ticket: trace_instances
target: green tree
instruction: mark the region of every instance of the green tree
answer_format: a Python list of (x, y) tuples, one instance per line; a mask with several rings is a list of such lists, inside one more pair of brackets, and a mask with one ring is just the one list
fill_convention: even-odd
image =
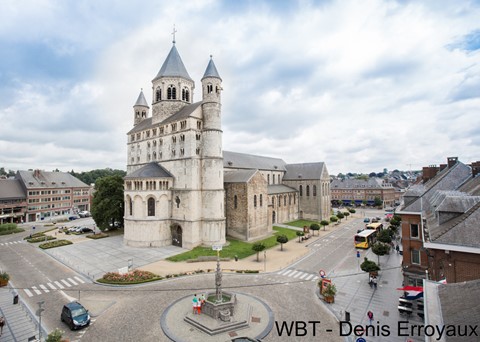
[(379, 231), (377, 235), (377, 240), (383, 243), (385, 243), (390, 244), (392, 241), (390, 231), (389, 229), (384, 229), (380, 231)]
[(111, 226), (114, 227), (115, 222), (119, 222), (123, 227), (124, 203), (124, 190), (123, 178), (119, 175), (114, 175), (101, 178), (98, 179), (95, 185), (95, 190), (92, 206), (92, 216), (99, 228), (99, 229), (103, 231)]
[(278, 235), (276, 239), (277, 242), (281, 244), (281, 251), (283, 251), (283, 244), (288, 242), (289, 240), (287, 236), (282, 234), (283, 235)]
[(377, 207), (381, 207), (383, 204), (383, 202), (381, 198), (379, 197), (375, 197), (374, 200), (374, 205)]
[(322, 225), (324, 229), (324, 232), (326, 227), (326, 226), (330, 224), (329, 223), (327, 220), (322, 220), (320, 223), (320, 225)]
[(69, 173), (71, 174), (75, 177), (79, 179), (83, 182), (89, 185), (91, 184), (95, 184), (97, 180), (97, 179), (102, 178), (109, 176), (113, 176), (117, 175), (123, 177), (121, 178), (125, 177), (126, 173), (125, 171), (121, 170), (116, 170), (108, 168), (104, 169), (97, 169), (89, 171), (79, 173), (75, 173), (73, 170)]
[(360, 266), (361, 270), (368, 273), (380, 271), (380, 267), (374, 262), (365, 257), (364, 260)]
[(305, 236), (304, 235), (303, 231), (296, 231), (296, 235), (298, 236), (299, 240), (300, 243), (301, 241), (301, 237)]
[(356, 213), (356, 210), (352, 208), (348, 208), (348, 211), (352, 214)]
[(338, 217), (334, 215), (330, 217), (330, 222), (334, 223), (338, 221)]
[(347, 220), (348, 218), (348, 217), (350, 214), (350, 212), (348, 211), (344, 212), (343, 211), (343, 215), (344, 215)]
[(336, 214), (336, 215), (339, 220), (339, 222), (341, 222), (341, 218), (342, 219), (345, 217), (343, 213), (339, 212)]
[(266, 248), (264, 244), (262, 243), (254, 243), (252, 247), (252, 251), (253, 249), (257, 254), (257, 262), (259, 262), (259, 253), (262, 251)]
[(380, 264), (379, 259), (379, 257), (385, 255), (389, 253), (390, 249), (390, 245), (380, 242), (376, 242), (372, 247), (372, 252), (377, 255), (378, 260), (377, 260), (379, 265)]
[(310, 229), (314, 231), (315, 233), (315, 231), (319, 231), (320, 229), (320, 228), (319, 224), (315, 223), (313, 223), (310, 225)]

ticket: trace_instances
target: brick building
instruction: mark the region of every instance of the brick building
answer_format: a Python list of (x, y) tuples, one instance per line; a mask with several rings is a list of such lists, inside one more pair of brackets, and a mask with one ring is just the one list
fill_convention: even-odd
[(20, 223), (24, 222), (27, 210), (27, 203), (26, 194), (20, 181), (16, 179), (0, 179), (0, 224), (7, 223)]
[(330, 186), (331, 190), (331, 199), (333, 205), (362, 205), (360, 204), (374, 205), (376, 197), (382, 201), (384, 207), (393, 206), (398, 199), (398, 195), (391, 183), (379, 178), (369, 178), (367, 179), (333, 179)]

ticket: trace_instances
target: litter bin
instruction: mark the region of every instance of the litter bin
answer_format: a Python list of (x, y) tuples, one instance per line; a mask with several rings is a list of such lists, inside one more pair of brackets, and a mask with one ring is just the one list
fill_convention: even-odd
[(345, 321), (348, 322), (350, 321), (350, 312), (346, 311), (345, 312)]
[(19, 296), (18, 295), (14, 295), (13, 300), (13, 304), (18, 304)]

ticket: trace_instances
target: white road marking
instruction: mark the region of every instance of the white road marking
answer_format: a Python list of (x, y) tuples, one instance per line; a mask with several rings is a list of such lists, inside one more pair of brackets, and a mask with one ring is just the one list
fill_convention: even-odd
[(42, 292), (38, 290), (34, 285), (32, 288), (32, 290), (38, 295), (42, 294)]
[(51, 292), (47, 289), (47, 287), (42, 284), (38, 286), (47, 293)]
[(60, 283), (58, 281), (54, 281), (55, 285), (57, 285), (57, 287), (61, 288), (59, 289), (64, 289), (64, 286)]
[(86, 282), (81, 278), (77, 276), (74, 276), (74, 278), (78, 281), (83, 284), (84, 283)]
[(76, 281), (71, 278), (68, 278), (69, 281), (74, 285), (78, 285), (78, 283), (76, 282), (74, 282)]
[(65, 280), (63, 279), (60, 281), (68, 287), (69, 287), (73, 286)]
[(307, 273), (303, 274), (300, 278), (301, 279), (305, 278), (308, 274), (309, 273)]
[(304, 280), (309, 280), (313, 277), (315, 276), (312, 274), (311, 274)]
[(282, 275), (286, 275), (285, 276), (292, 272), (294, 270), (289, 269), (291, 270), (289, 270), (285, 273)]
[(51, 283), (47, 283), (47, 284), (52, 290), (56, 290), (56, 289)]
[(31, 291), (27, 289), (24, 289), (25, 293), (29, 296), (27, 297), (32, 297), (33, 295)]

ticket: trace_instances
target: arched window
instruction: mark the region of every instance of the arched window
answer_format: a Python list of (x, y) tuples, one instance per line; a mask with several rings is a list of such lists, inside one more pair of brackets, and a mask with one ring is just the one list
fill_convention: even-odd
[(285, 194), (283, 198), (284, 198), (284, 206), (288, 205), (287, 204), (286, 201), (287, 197)]
[(254, 195), (254, 208), (258, 207), (257, 206), (257, 195)]
[(278, 198), (278, 206), (281, 207), (281, 195), (279, 195)]
[(145, 118), (146, 116), (146, 112), (144, 111), (142, 111), (142, 118)]
[(155, 98), (156, 102), (160, 101), (161, 99), (161, 91), (160, 87), (157, 87), (155, 95)]
[(155, 199), (153, 198), (149, 198), (147, 204), (148, 202), (147, 207), (148, 205), (147, 214), (149, 216), (155, 216)]
[(292, 200), (292, 196), (290, 193), (289, 198), (289, 205), (293, 204), (292, 203), (291, 198)]
[(275, 198), (276, 197), (272, 196), (272, 206), (275, 207)]
[(176, 88), (172, 85), (170, 85), (167, 90), (167, 99), (176, 99)]
[(238, 200), (237, 195), (234, 195), (234, 209), (237, 209), (238, 204)]
[(302, 196), (303, 196), (303, 187), (301, 184), (299, 187), (299, 195)]
[(138, 111), (136, 111), (136, 118), (139, 118), (140, 116), (140, 112)]
[(213, 86), (210, 84), (208, 84), (207, 87), (207, 92), (208, 94), (212, 93), (213, 89)]
[(313, 196), (317, 196), (317, 190), (316, 185), (313, 185)]
[(270, 184), (270, 176), (268, 173), (267, 178), (267, 184)]
[(186, 96), (185, 92), (186, 93), (185, 89), (182, 89), (182, 100), (185, 101), (185, 96), (186, 98), (185, 94)]
[(133, 214), (133, 202), (131, 198), (129, 198), (129, 215), (132, 216)]
[(259, 200), (260, 207), (262, 207), (263, 203), (262, 193), (261, 195), (260, 193)]
[(280, 175), (278, 175), (278, 179), (277, 183), (280, 184), (281, 183), (280, 180)]
[(306, 187), (306, 196), (310, 196), (310, 188), (308, 184)]
[(186, 102), (190, 102), (189, 90), (187, 89), (186, 88), (185, 95), (185, 100)]

